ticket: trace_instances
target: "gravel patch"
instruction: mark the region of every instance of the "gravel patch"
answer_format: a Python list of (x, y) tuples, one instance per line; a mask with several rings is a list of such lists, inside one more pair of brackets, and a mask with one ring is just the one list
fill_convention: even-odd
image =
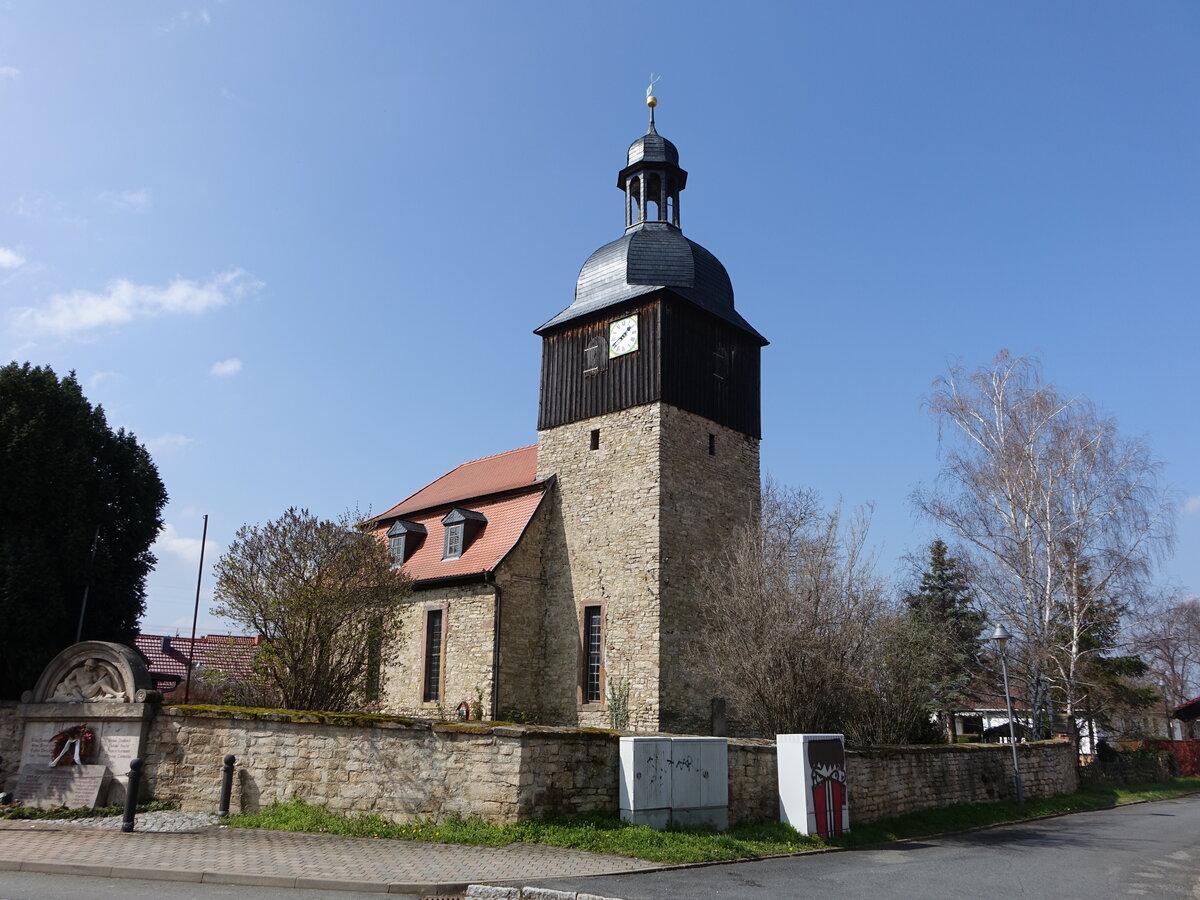
[[(135, 820), (135, 830), (146, 832), (191, 832), (217, 824), (221, 821), (217, 815), (210, 813), (185, 812), (173, 810), (138, 813)], [(63, 821), (37, 820), (48, 824), (80, 826), (94, 828), (119, 830), (123, 820), (123, 816), (118, 815), (109, 817)]]

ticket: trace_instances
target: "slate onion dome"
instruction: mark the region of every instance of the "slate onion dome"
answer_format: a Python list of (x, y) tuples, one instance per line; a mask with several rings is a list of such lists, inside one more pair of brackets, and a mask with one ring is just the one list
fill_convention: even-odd
[(682, 234), (680, 223), (680, 194), (686, 186), (688, 173), (679, 166), (679, 154), (675, 144), (658, 134), (654, 118), (656, 98), (649, 93), (650, 120), (647, 132), (629, 146), (626, 166), (617, 175), (617, 186), (625, 196), (625, 234), (595, 251), (582, 266), (577, 281), (575, 300), (572, 305), (534, 331), (540, 335), (568, 322), (665, 288), (766, 343), (768, 342), (735, 311), (733, 287), (727, 272), (716, 256)]

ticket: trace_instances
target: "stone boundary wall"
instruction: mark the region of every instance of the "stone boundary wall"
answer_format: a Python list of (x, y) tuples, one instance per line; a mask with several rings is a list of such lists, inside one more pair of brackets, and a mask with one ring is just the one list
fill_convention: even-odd
[[(956, 745), (893, 747), (847, 751), (847, 775), (851, 821), (863, 823), (925, 809), (967, 803), (985, 803), (1014, 797), (1010, 745)], [(730, 823), (779, 819), (776, 749), (773, 741), (729, 739)], [(1077, 756), (1070, 741), (1048, 741), (1020, 745), (1018, 749), (1025, 796), (1042, 797), (1074, 792), (1078, 787)]]
[[(848, 752), (848, 776), (851, 820), (866, 822), (928, 808), (968, 803), (984, 803), (1014, 798), (1011, 745), (957, 744), (916, 748), (889, 748)], [(1077, 754), (1071, 741), (1044, 741), (1019, 745), (1018, 750), (1024, 794), (1028, 797), (1044, 797), (1073, 792), (1078, 789)]]
[(238, 757), (231, 810), (250, 812), (294, 796), (341, 813), (375, 813), (400, 821), (421, 817), (478, 816), (495, 823), (548, 814), (617, 813), (618, 740), (616, 734), (555, 728), (424, 721), (347, 715), (232, 711), (166, 707), (151, 726), (145, 770), (150, 792), (158, 799), (175, 801), (185, 810), (214, 811), (218, 806), (222, 760), (227, 753)]
[[(552, 814), (618, 813), (618, 734), (599, 730), (403, 720), (367, 716), (235, 711), (217, 709), (165, 707), (150, 728), (145, 772), (154, 797), (177, 802), (185, 811), (217, 809), (223, 756), (232, 753), (238, 758), (232, 810), (249, 812), (294, 795), (340, 813), (375, 813), (400, 821), (419, 817), (478, 816), (493, 823)], [(866, 822), (931, 807), (993, 801), (1012, 797), (1011, 750), (1007, 745), (950, 745), (874, 749), (848, 752), (851, 821)], [(730, 823), (778, 819), (776, 752), (773, 741), (729, 740)], [(1075, 751), (1069, 741), (1026, 744), (1019, 748), (1027, 797), (1073, 792), (1078, 786)]]
[(14, 701), (0, 701), (0, 789), (4, 789), (9, 779), (15, 777), (19, 766), (22, 738), (22, 724), (16, 713), (18, 704)]

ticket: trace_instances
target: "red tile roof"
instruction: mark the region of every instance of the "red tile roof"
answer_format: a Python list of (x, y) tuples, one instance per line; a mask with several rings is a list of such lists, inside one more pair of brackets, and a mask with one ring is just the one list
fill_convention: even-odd
[(535, 489), (493, 500), (470, 502), (464, 506), (487, 517), (487, 523), (458, 559), (443, 560), (444, 532), (441, 520), (449, 511), (449, 507), (418, 514), (408, 519), (426, 526), (428, 534), (417, 550), (405, 563), (403, 570), (418, 581), (493, 571), (515, 545), (527, 527), (545, 494), (540, 484)]
[[(262, 642), (260, 637), (223, 635), (207, 635), (196, 638), (194, 654), (191, 659), (198, 669), (218, 669), (238, 680), (249, 679), (253, 658)], [(191, 638), (150, 634), (139, 634), (135, 639), (135, 646), (148, 659), (150, 672), (186, 677)], [(164, 637), (169, 637), (169, 649), (164, 653), (163, 646)]]
[[(377, 526), (376, 533), (382, 538), (391, 522), (399, 518), (426, 526), (427, 535), (402, 568), (418, 582), (472, 575), (493, 571), (515, 546), (541, 503), (546, 484), (536, 480), (536, 446), (529, 446), (462, 464), (382, 514), (367, 521)], [(455, 506), (485, 515), (487, 522), (458, 559), (443, 560), (444, 530), (441, 521)]]
[(1200, 696), (1187, 701), (1175, 707), (1171, 713), (1171, 718), (1179, 719), (1182, 721), (1190, 721), (1200, 717)]
[(374, 522), (412, 516), (415, 512), (441, 506), (461, 505), (461, 501), (536, 485), (537, 445), (532, 445), (464, 463), (458, 466), (383, 513), (368, 520)]

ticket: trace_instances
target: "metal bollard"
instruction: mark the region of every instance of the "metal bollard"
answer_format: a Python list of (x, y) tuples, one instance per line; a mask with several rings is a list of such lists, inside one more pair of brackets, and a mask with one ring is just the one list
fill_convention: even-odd
[(139, 758), (135, 758), (130, 761), (129, 772), (123, 819), (120, 832), (129, 833), (134, 831), (136, 809), (140, 787), (140, 782), (142, 774), (143, 761)]
[(222, 818), (229, 816), (230, 812), (230, 804), (235, 760), (235, 756), (231, 754), (224, 757), (223, 774), (219, 809), (217, 815)]

